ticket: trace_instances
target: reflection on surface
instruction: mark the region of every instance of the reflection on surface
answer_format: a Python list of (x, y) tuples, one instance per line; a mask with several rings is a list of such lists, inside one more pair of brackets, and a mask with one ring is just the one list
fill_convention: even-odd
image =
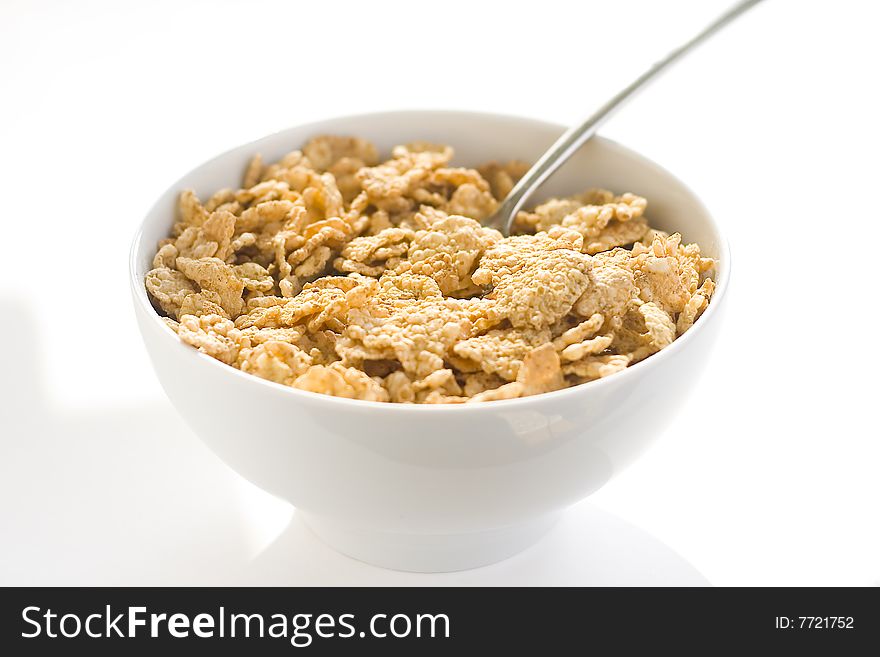
[(253, 487), (225, 466), (190, 432), (168, 403), (78, 411), (59, 409), (47, 398), (41, 378), (35, 330), (24, 307), (7, 300), (3, 305), (16, 321), (0, 324), (0, 340), (18, 347), (8, 351), (2, 380), (0, 416), (3, 432), (0, 466), (0, 515), (5, 536), (0, 546), (0, 585), (225, 585), (706, 585), (706, 580), (682, 558), (647, 533), (585, 503), (575, 506), (541, 542), (519, 555), (493, 566), (458, 573), (416, 574), (384, 570), (341, 556), (316, 538), (287, 505)]
[(422, 574), (386, 570), (361, 563), (337, 553), (322, 543), (295, 514), (288, 528), (273, 543), (242, 570), (240, 584), (266, 585), (487, 586), (621, 586), (644, 585), (671, 586), (705, 586), (709, 583), (696, 569), (669, 548), (642, 530), (588, 504), (580, 504), (570, 510), (549, 534), (536, 545), (505, 561), (486, 567), (454, 573)]

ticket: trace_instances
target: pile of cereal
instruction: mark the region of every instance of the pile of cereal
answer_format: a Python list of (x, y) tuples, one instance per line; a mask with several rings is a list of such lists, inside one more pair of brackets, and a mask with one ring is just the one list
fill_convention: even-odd
[(221, 189), (203, 204), (190, 190), (182, 193), (173, 237), (162, 241), (144, 283), (154, 303), (184, 342), (239, 370), (298, 389), (363, 400), (426, 403), (456, 403), (509, 399), (551, 391), (606, 377), (663, 349), (690, 327), (707, 306), (715, 285), (706, 275), (713, 265), (695, 244), (681, 245), (680, 236), (651, 229), (645, 217), (646, 199), (599, 189), (547, 202), (516, 217), (516, 235), (507, 238), (483, 224), (528, 166), (520, 162), (490, 163), (476, 169), (450, 167), (451, 147), (422, 143), (396, 146), (390, 159), (381, 163), (375, 146), (359, 138), (322, 136), (268, 166), (257, 155), (246, 171), (241, 190)]

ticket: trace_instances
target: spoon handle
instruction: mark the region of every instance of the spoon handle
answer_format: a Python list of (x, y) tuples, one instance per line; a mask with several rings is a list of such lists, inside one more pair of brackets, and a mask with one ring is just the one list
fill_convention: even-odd
[(504, 200), (488, 223), (509, 236), (514, 217), (531, 194), (576, 151), (582, 146), (613, 113), (657, 76), (701, 43), (761, 0), (742, 0), (734, 5), (695, 36), (660, 60), (602, 106), (584, 122), (569, 129), (552, 145), (518, 182)]

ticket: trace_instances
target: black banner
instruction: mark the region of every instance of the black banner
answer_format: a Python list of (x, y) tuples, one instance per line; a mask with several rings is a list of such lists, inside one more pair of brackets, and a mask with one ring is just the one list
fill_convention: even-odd
[(602, 646), (629, 653), (649, 642), (659, 650), (692, 650), (707, 654), (733, 649), (771, 651), (812, 649), (829, 654), (851, 654), (858, 649), (880, 646), (880, 589), (716, 589), (434, 588), (430, 589), (304, 588), (140, 588), (24, 588), (3, 590), (0, 618), (4, 654), (58, 654), (77, 649), (91, 655), (149, 654), (175, 655), (210, 654), (353, 654), (377, 650), (387, 654), (430, 655), (480, 648), (545, 654), (587, 652)]

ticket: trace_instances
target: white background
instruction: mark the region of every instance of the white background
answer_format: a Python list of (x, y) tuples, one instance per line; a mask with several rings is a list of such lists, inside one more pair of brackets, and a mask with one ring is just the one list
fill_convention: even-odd
[(406, 108), (447, 108), (506, 112), (569, 123), (579, 120), (648, 65), (724, 9), (726, 1), (512, 2), (17, 2), (0, 2), (0, 108), (2, 413), (0, 583), (301, 582), (334, 583), (695, 583), (704, 578), (714, 585), (880, 585), (880, 447), (878, 443), (878, 187), (880, 132), (878, 11), (872, 2), (768, 0), (705, 46), (638, 98), (602, 131), (669, 168), (701, 196), (730, 235), (735, 260), (724, 332), (688, 409), (647, 456), (583, 505), (543, 544), (503, 565), (452, 576), (416, 576), (373, 569), (329, 552), (295, 522), (284, 530), (293, 510), (231, 474), (178, 420), (153, 376), (133, 320), (125, 271), (129, 240), (151, 201), (180, 175), (220, 151), (292, 125), (339, 114)]

